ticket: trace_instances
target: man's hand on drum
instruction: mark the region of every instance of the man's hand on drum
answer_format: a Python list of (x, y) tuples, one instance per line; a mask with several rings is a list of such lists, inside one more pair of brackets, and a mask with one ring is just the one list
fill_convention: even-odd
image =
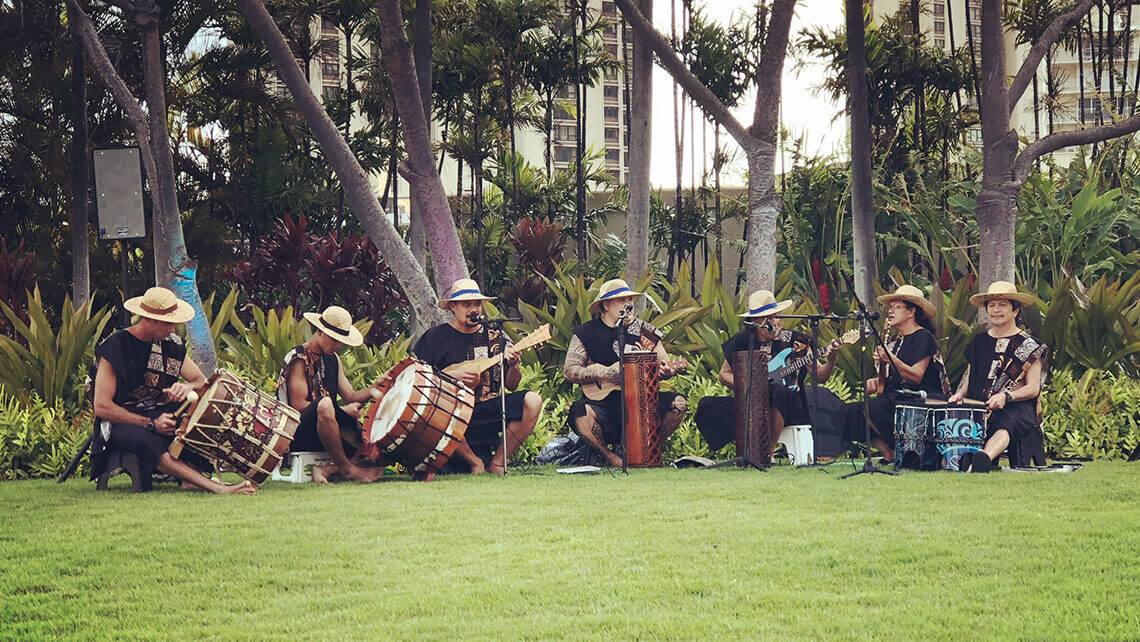
[(183, 383), (182, 382), (173, 384), (163, 391), (166, 395), (168, 399), (174, 402), (180, 402), (184, 401), (189, 393), (194, 390), (194, 387), (188, 383)]
[(359, 419), (361, 412), (361, 402), (353, 402), (341, 407), (345, 412), (354, 418)]
[(948, 404), (957, 404), (962, 402), (964, 398), (964, 395), (957, 393), (953, 393), (948, 399)]
[(986, 408), (992, 411), (1001, 409), (1005, 407), (1008, 400), (1004, 391), (992, 395), (986, 402)]
[(173, 435), (177, 429), (177, 424), (172, 413), (164, 413), (154, 418), (154, 428), (157, 433), (165, 435)]

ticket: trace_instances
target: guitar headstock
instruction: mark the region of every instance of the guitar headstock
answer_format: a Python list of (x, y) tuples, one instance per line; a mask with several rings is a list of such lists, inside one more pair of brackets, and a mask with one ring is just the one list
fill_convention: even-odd
[(539, 345), (548, 341), (552, 338), (551, 330), (549, 324), (543, 324), (543, 325), (525, 337), (516, 344), (514, 344), (514, 348), (520, 351), (526, 350)]
[(860, 339), (860, 331), (856, 329), (852, 329), (847, 331), (836, 340), (843, 344), (852, 344), (856, 342)]

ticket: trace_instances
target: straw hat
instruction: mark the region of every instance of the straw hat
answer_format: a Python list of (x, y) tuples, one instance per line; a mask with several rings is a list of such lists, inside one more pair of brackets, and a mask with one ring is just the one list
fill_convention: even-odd
[(786, 300), (777, 302), (772, 292), (768, 290), (759, 290), (752, 293), (749, 297), (746, 311), (738, 316), (742, 318), (760, 318), (774, 315), (792, 306), (793, 300)]
[(483, 295), (477, 282), (471, 279), (458, 279), (451, 287), (447, 298), (441, 299), (438, 304), (441, 309), (449, 309), (449, 303), (456, 301), (490, 301), (495, 299)]
[(142, 296), (131, 298), (125, 302), (124, 307), (131, 313), (158, 321), (178, 324), (187, 322), (195, 316), (195, 312), (189, 304), (179, 299), (171, 290), (160, 287), (151, 287)]
[(1023, 304), (1033, 304), (1035, 299), (1032, 295), (1019, 292), (1014, 284), (1006, 281), (995, 281), (989, 285), (987, 292), (974, 295), (970, 297), (970, 303), (977, 307), (983, 307), (989, 300), (1002, 299), (1012, 301), (1017, 301)]
[(877, 299), (880, 304), (886, 306), (892, 301), (904, 301), (915, 305), (922, 309), (927, 318), (933, 319), (936, 313), (935, 306), (925, 297), (920, 289), (907, 283), (898, 287), (894, 293), (880, 296)]
[(603, 283), (596, 298), (588, 308), (590, 313), (595, 314), (602, 314), (602, 303), (606, 300), (623, 297), (630, 297), (643, 296), (642, 292), (633, 291), (625, 280), (621, 279), (613, 279)]
[(303, 315), (306, 320), (318, 329), (340, 342), (351, 347), (360, 346), (363, 342), (363, 335), (353, 325), (350, 313), (340, 306), (328, 306), (323, 313), (308, 312)]

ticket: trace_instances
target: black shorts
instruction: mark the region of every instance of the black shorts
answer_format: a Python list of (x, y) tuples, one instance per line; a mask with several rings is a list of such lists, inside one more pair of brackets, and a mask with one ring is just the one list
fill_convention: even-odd
[[(735, 399), (731, 396), (715, 396), (702, 398), (698, 403), (695, 419), (698, 429), (709, 444), (711, 450), (719, 450), (735, 439), (736, 422), (735, 415)], [(802, 394), (779, 384), (769, 384), (770, 409), (779, 411), (784, 418), (785, 425), (795, 425), (808, 423), (806, 407)]]
[[(622, 412), (622, 400), (620, 391), (616, 390), (600, 401), (592, 401), (588, 399), (580, 399), (571, 405), (569, 415), (571, 430), (575, 430), (575, 420), (585, 415), (587, 406), (594, 411), (596, 423), (601, 429), (604, 441), (608, 444), (621, 443), (620, 429)], [(658, 395), (658, 417), (662, 417), (671, 410), (676, 399), (682, 395), (678, 393), (669, 391), (660, 391)]]
[[(319, 452), (326, 451), (327, 447), (321, 442), (317, 427), (317, 408), (319, 401), (315, 401), (305, 408), (300, 414), (300, 422), (290, 446), (290, 452)], [(340, 428), (342, 445), (346, 456), (350, 458), (354, 456), (357, 450), (355, 443), (359, 443), (361, 436), (361, 429), (357, 419), (351, 416), (340, 407), (334, 404), (336, 420)], [(345, 440), (345, 436), (356, 437), (352, 442)]]
[[(501, 401), (498, 397), (475, 404), (464, 438), (473, 451), (478, 452), (483, 449), (492, 449), (501, 442), (502, 419), (501, 414)], [(527, 391), (520, 390), (507, 394), (505, 399), (506, 413), (506, 419), (508, 424), (522, 419)]]
[[(142, 469), (152, 469), (156, 467), (161, 456), (166, 453), (174, 439), (173, 435), (163, 435), (136, 425), (115, 423), (110, 425), (110, 438), (106, 448), (135, 454)], [(178, 459), (201, 471), (213, 471), (212, 466), (202, 457), (184, 447)]]
[(993, 436), (996, 431), (1002, 429), (1007, 430), (1011, 437), (1015, 439), (1022, 439), (1038, 427), (1036, 407), (1037, 398), (1030, 400), (1008, 403), (1004, 408), (991, 412), (987, 422), (987, 439)]

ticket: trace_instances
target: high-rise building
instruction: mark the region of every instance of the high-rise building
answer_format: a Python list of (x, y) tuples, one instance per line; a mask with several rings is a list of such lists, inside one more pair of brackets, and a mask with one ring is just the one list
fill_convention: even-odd
[[(1122, 77), (1135, 84), (1140, 62), (1140, 43), (1132, 44), (1122, 35), (1140, 30), (1140, 10), (1130, 13), (1123, 3), (1114, 16), (1095, 7), (1090, 11), (1092, 39), (1086, 19), (1081, 55), (1063, 46), (1055, 48), (1049, 58), (1042, 61), (1037, 74), (1038, 99), (1035, 106), (1032, 86), (1021, 96), (1011, 115), (1011, 124), (1020, 136), (1031, 141), (1053, 132), (1071, 130), (1111, 121), (1111, 114), (1131, 115), (1132, 101), (1127, 96), (1135, 86), (1125, 89), (1118, 85)], [(919, 10), (919, 29), (926, 37), (926, 45), (948, 51), (971, 47), (980, 74), (981, 56), (980, 30), (981, 22), (981, 0), (921, 0)], [(1015, 76), (1031, 45), (1018, 44), (1015, 33), (1007, 30), (1005, 39), (1007, 76)], [(873, 0), (872, 15), (877, 19), (911, 9), (911, 0)], [(1064, 166), (1077, 151), (1068, 147), (1054, 154), (1054, 158)], [(981, 129), (976, 127), (967, 133), (967, 142), (977, 147), (981, 145)], [(1057, 88), (1056, 100), (1052, 102), (1052, 115), (1047, 97), (1050, 77)], [(1118, 42), (1109, 63), (1108, 43), (1110, 38)]]

